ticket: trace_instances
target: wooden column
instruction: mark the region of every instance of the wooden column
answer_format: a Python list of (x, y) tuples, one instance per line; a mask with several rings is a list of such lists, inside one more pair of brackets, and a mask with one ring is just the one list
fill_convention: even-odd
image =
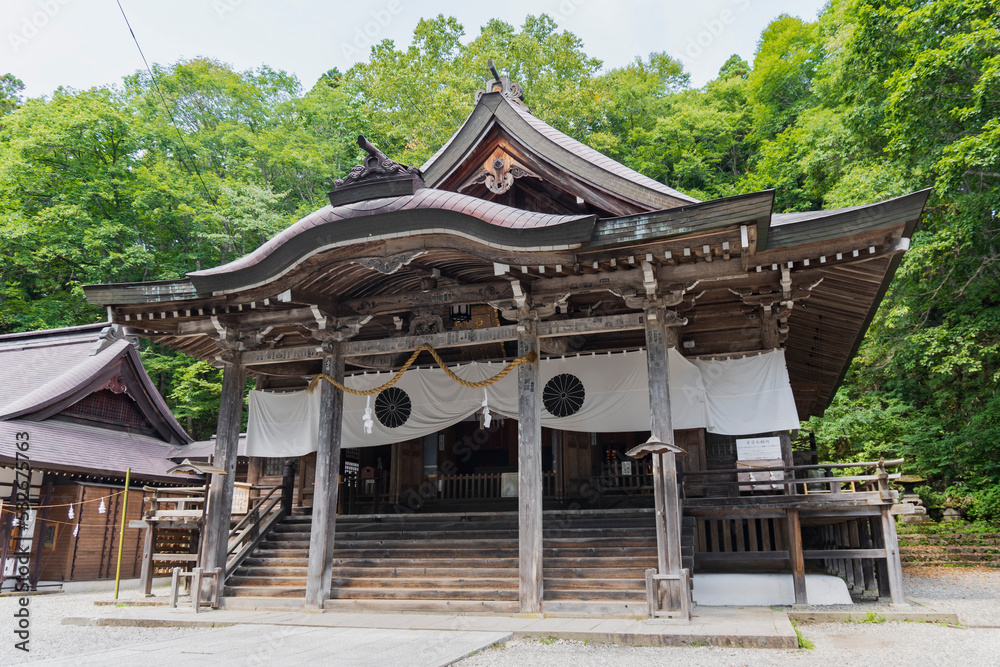
[(208, 495), (208, 504), (203, 531), (203, 541), (200, 548), (202, 566), (205, 571), (218, 567), (225, 571), (227, 556), (234, 482), (238, 455), (238, 443), (241, 427), (245, 374), (240, 351), (232, 351), (230, 361), (225, 362), (216, 437), (216, 443), (213, 464), (226, 471), (225, 475), (213, 474)]
[[(543, 524), (542, 503), (543, 497), (541, 455), (541, 390), (539, 386), (539, 364), (537, 360), (532, 363), (524, 363), (518, 366), (518, 474), (519, 544), (519, 600), (521, 613), (540, 613), (543, 591)], [(537, 319), (524, 319), (518, 325), (518, 355), (522, 356), (532, 351), (539, 352), (538, 325)]]
[(800, 605), (808, 604), (807, 599), (803, 551), (801, 533), (801, 527), (798, 509), (787, 509), (788, 539), (789, 550), (793, 581), (795, 604)]
[[(321, 610), (325, 600), (329, 598), (332, 580), (334, 541), (338, 500), (343, 410), (343, 392), (326, 381), (321, 381), (316, 391), (322, 391), (321, 397), (317, 455), (315, 469), (315, 482), (312, 509), (312, 518), (305, 601), (305, 608), (309, 610)], [(339, 342), (331, 341), (323, 344), (328, 353), (323, 360), (323, 373), (343, 383), (344, 375), (344, 360)]]
[(153, 555), (155, 550), (156, 538), (156, 524), (150, 521), (146, 523), (143, 541), (143, 553), (140, 580), (140, 587), (146, 597), (152, 597), (152, 582), (154, 571)]
[(908, 605), (903, 589), (903, 582), (895, 519), (889, 512), (889, 505), (883, 505), (881, 509), (881, 516), (886, 557), (886, 566), (888, 573), (888, 581), (892, 603), (896, 605)]
[[(676, 331), (666, 326), (666, 311), (662, 308), (652, 308), (646, 312), (646, 336), (651, 439), (674, 445), (669, 387), (668, 349), (671, 344), (676, 344)], [(681, 569), (680, 502), (677, 485), (676, 455), (672, 453), (653, 455), (654, 500), (656, 505), (658, 566), (661, 574), (678, 575)], [(680, 595), (685, 595), (684, 590), (671, 595), (670, 609), (680, 609)], [(677, 592), (677, 586), (671, 584), (668, 589)]]

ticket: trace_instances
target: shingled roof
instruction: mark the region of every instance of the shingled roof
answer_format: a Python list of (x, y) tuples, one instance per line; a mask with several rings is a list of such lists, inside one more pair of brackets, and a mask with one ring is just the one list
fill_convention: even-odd
[[(178, 481), (165, 472), (191, 439), (173, 416), (142, 366), (137, 350), (130, 340), (121, 337), (121, 328), (100, 324), (0, 336), (0, 463), (16, 462), (17, 433), (28, 433), (28, 455), (33, 469), (120, 476), (129, 468), (140, 479)], [(150, 427), (135, 430), (125, 426), (116, 429), (73, 418), (73, 407), (97, 392), (105, 390), (110, 382), (115, 385), (115, 395), (126, 395)]]
[(538, 156), (566, 173), (570, 173), (597, 187), (626, 197), (646, 211), (665, 209), (698, 202), (699, 200), (637, 172), (562, 132), (534, 116), (526, 106), (510, 96), (499, 92), (491, 92), (481, 95), (473, 112), (442, 148), (424, 163), (421, 168), (428, 186), (438, 187), (479, 144), (490, 128), (497, 126), (532, 149)]

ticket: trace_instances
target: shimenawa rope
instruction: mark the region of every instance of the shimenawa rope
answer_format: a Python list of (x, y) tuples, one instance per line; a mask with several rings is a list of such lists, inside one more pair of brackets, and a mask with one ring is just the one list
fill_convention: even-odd
[(426, 351), (430, 353), (439, 367), (443, 370), (450, 379), (467, 388), (476, 389), (488, 387), (502, 379), (523, 363), (534, 363), (538, 358), (535, 351), (529, 351), (526, 355), (513, 359), (498, 373), (490, 378), (474, 382), (465, 380), (454, 373), (445, 363), (437, 352), (429, 344), (424, 344), (417, 348), (392, 379), (380, 386), (366, 390), (351, 389), (333, 378), (325, 374), (319, 374), (308, 384), (307, 391), (313, 391), (320, 381), (324, 379), (339, 389), (347, 393), (360, 396), (369, 396), (377, 394), (393, 386), (414, 363), (421, 352)]

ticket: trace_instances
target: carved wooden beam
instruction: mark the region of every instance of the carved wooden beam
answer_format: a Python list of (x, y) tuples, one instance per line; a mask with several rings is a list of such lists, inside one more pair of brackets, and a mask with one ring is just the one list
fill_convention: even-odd
[(370, 315), (387, 314), (410, 311), (417, 308), (430, 306), (476, 304), (487, 303), (501, 299), (510, 299), (514, 295), (509, 281), (498, 281), (490, 283), (442, 287), (430, 290), (371, 296), (341, 302), (341, 307), (359, 314)]
[[(342, 352), (348, 357), (364, 357), (413, 351), (422, 344), (429, 344), (436, 349), (477, 345), (515, 340), (517, 336), (517, 325), (505, 325), (486, 329), (466, 330), (455, 330), (423, 336), (402, 336), (380, 339), (351, 341), (342, 344)], [(640, 312), (616, 315), (545, 322), (539, 322), (539, 336), (545, 338), (643, 329), (646, 316)], [(254, 365), (320, 359), (323, 353), (321, 347), (316, 345), (250, 351), (243, 353), (243, 364)], [(675, 325), (679, 325), (686, 321), (677, 319)]]

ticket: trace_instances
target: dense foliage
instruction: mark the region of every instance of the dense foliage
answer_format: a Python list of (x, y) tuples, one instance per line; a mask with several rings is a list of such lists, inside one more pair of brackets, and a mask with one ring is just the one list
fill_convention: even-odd
[[(779, 211), (851, 206), (930, 187), (931, 199), (920, 228), (847, 379), (825, 416), (808, 424), (827, 459), (906, 455), (910, 472), (926, 476), (936, 491), (973, 499), (970, 513), (983, 517), (1000, 510), (1000, 219), (1000, 7), (995, 0), (832, 0), (816, 22), (781, 15), (763, 31), (752, 64), (733, 56), (709, 84), (694, 90), (679, 61), (657, 52), (610, 71), (586, 54), (580, 40), (546, 16), (528, 17), (520, 28), (493, 19), (470, 41), (455, 18), (421, 20), (405, 50), (386, 40), (373, 48), (368, 60), (343, 73), (332, 69), (305, 93), (294, 76), (264, 68), (240, 73), (212, 60), (184, 61), (128, 77), (118, 86), (85, 91), (59, 90), (47, 99), (21, 100), (22, 83), (12, 74), (0, 78), (0, 332), (98, 321), (104, 315), (85, 304), (80, 287), (88, 283), (178, 278), (187, 271), (233, 259), (323, 202), (325, 192), (360, 156), (352, 140), (361, 132), (403, 163), (419, 164), (442, 145), (470, 112), (490, 56), (525, 89), (526, 102), (541, 119), (653, 178), (704, 199), (775, 187)], [(198, 437), (211, 433), (219, 379), (209, 366), (151, 346), (143, 356), (171, 405)]]

